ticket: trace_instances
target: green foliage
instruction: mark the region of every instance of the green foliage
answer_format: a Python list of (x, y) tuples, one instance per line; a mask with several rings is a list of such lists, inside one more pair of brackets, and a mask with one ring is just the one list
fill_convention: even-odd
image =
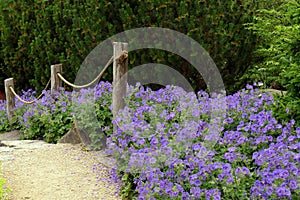
[(0, 6), (2, 28), (1, 29), (1, 63), (0, 68), (1, 74), (6, 77), (13, 77), (18, 81), (17, 87), (22, 85), (22, 89), (27, 89), (33, 86), (40, 91), (46, 84), (50, 77), (50, 65), (62, 62), (64, 74), (68, 80), (72, 81), (80, 65), (89, 52), (101, 41), (116, 32), (117, 26), (110, 24), (117, 20), (116, 16), (111, 22), (107, 20), (114, 15), (114, 8), (106, 1), (75, 1), (69, 0), (63, 1), (59, 0), (51, 1), (42, 1), (2, 0)]
[[(14, 77), (18, 82), (17, 86), (27, 89), (33, 86), (36, 90), (40, 91), (49, 79), (50, 74), (49, 65), (62, 62), (64, 74), (69, 81), (73, 80), (80, 65), (89, 52), (103, 40), (117, 33), (133, 28), (154, 26), (172, 29), (188, 35), (201, 44), (210, 54), (216, 63), (224, 79), (227, 89), (234, 90), (243, 84), (237, 81), (247, 68), (252, 56), (256, 41), (251, 31), (245, 29), (243, 24), (252, 22), (257, 4), (251, 0), (218, 1), (212, 0), (198, 1), (194, 0), (190, 1), (183, 0), (177, 1), (154, 0), (148, 1), (125, 1), (121, 0), (111, 1), (85, 1), (81, 0), (77, 1), (70, 0), (40, 1), (2, 0), (0, 5), (1, 19), (1, 58), (0, 70), (3, 77)], [(172, 66), (186, 77), (197, 91), (206, 86), (200, 76), (191, 65), (178, 56), (157, 50), (142, 50), (130, 53), (130, 61), (132, 66), (150, 62), (158, 62)], [(112, 71), (110, 67), (103, 78), (111, 81)]]
[(277, 103), (273, 105), (272, 109), (274, 112), (274, 116), (281, 122), (287, 122), (293, 119), (296, 121), (296, 125), (299, 126), (300, 126), (300, 115), (299, 111), (300, 103), (300, 99), (298, 98), (293, 97), (289, 95), (283, 96), (275, 95), (275, 97), (274, 97), (277, 102)]
[[(101, 82), (93, 89), (83, 89), (78, 92), (69, 92), (62, 89), (52, 94), (50, 90), (43, 91), (44, 96), (33, 104), (25, 105), (17, 100), (12, 123), (14, 124), (13, 128), (22, 131), (21, 139), (41, 139), (50, 143), (55, 143), (72, 128), (73, 123), (77, 123), (75, 128), (79, 128), (79, 131), (84, 131), (90, 138), (92, 142), (90, 148), (97, 150), (101, 149), (106, 143), (106, 137), (110, 136), (113, 130), (111, 106), (112, 98), (112, 85), (107, 82)], [(5, 110), (5, 101), (0, 101), (0, 133), (11, 130), (11, 127), (7, 118)], [(31, 100), (36, 92), (32, 90), (23, 91), (22, 99)]]
[(280, 84), (295, 96), (295, 90), (299, 85), (299, 51), (300, 25), (299, 23), (300, 17), (299, 13), (300, 9), (299, 3), (294, 0), (284, 0), (275, 8), (269, 8), (261, 9), (255, 18), (255, 22), (247, 24), (248, 29), (253, 30), (259, 39), (259, 45), (255, 53), (254, 65), (250, 69), (246, 76), (253, 81), (259, 81), (264, 82), (267, 86), (271, 86), (272, 83), (276, 82)]
[[(40, 102), (34, 104), (21, 107), (15, 111), (15, 116), (16, 123), (20, 130), (23, 134), (21, 139), (42, 139), (46, 142), (52, 143), (56, 143), (59, 139), (71, 129), (73, 118), (70, 114), (71, 109), (70, 103), (67, 96), (62, 93), (59, 97), (59, 99), (53, 99), (49, 98), (50, 96), (47, 97)], [(49, 103), (45, 105), (44, 101), (48, 101)], [(64, 103), (69, 104), (64, 106)]]
[[(244, 29), (243, 23), (252, 22), (252, 18), (255, 13), (256, 4), (252, 1), (245, 0), (239, 1), (217, 1), (213, 0), (201, 1), (175, 1), (154, 0), (150, 1), (134, 1), (126, 2), (124, 7), (120, 11), (124, 29), (128, 29), (145, 26), (170, 28), (185, 34), (189, 36), (201, 44), (209, 53), (218, 67), (222, 75), (226, 86), (229, 91), (240, 87), (238, 79), (244, 72), (247, 68), (250, 59), (255, 46), (255, 39), (250, 31)], [(160, 62), (169, 66), (172, 66), (188, 79), (196, 90), (204, 89), (205, 85), (201, 77), (190, 64), (184, 61), (177, 56), (165, 52), (144, 50), (134, 55), (130, 55), (130, 60), (134, 60), (134, 64), (140, 64), (148, 62)], [(146, 53), (150, 56), (144, 59), (141, 55)]]
[(2, 177), (2, 172), (0, 169), (0, 176), (1, 174), (0, 181), (0, 199), (3, 200), (8, 200), (7, 194), (8, 195), (11, 191), (11, 189), (5, 186), (6, 182), (6, 179)]
[[(300, 13), (300, 6), (299, 1), (293, 0), (283, 0), (277, 1), (276, 6), (267, 7), (259, 11), (259, 15), (255, 18), (255, 22), (248, 24), (248, 29), (252, 30), (257, 34), (260, 43), (257, 50), (255, 52), (255, 63), (249, 70), (244, 77), (249, 78), (253, 81), (260, 81), (265, 83), (266, 87), (272, 87), (278, 89), (283, 89), (287, 90), (287, 95), (282, 97), (276, 97), (279, 103), (273, 106), (276, 117), (283, 121), (289, 121), (290, 119), (294, 119), (298, 122), (300, 118), (300, 114), (298, 109), (300, 105), (300, 50)], [(287, 109), (290, 112), (286, 112)]]
[(0, 133), (10, 131), (11, 129), (11, 127), (10, 127), (6, 112), (4, 111), (0, 111)]
[[(108, 93), (105, 95), (100, 96), (94, 101), (86, 100), (73, 108), (73, 112), (76, 112), (76, 120), (77, 126), (81, 128), (85, 133), (87, 133), (91, 140), (91, 144), (90, 147), (94, 150), (99, 150), (103, 148), (106, 144), (106, 137), (110, 136), (113, 130), (113, 126), (111, 122), (113, 118), (109, 105), (111, 105), (112, 99), (112, 93)], [(92, 95), (89, 92), (88, 95)], [(86, 97), (84, 98), (91, 99)]]
[(129, 199), (136, 200), (137, 198), (137, 192), (135, 191), (136, 185), (135, 183), (134, 185), (134, 179), (139, 177), (137, 176), (139, 175), (135, 174), (136, 175), (128, 174), (127, 173), (123, 175), (121, 179), (124, 184), (121, 188), (120, 191), (121, 193), (121, 197), (124, 199)]

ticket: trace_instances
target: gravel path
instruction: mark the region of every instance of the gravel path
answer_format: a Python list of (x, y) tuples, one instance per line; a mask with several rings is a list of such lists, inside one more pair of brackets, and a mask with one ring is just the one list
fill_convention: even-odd
[[(0, 147), (3, 174), (7, 181), (7, 186), (12, 189), (9, 199), (12, 200), (82, 200), (103, 199), (107, 200), (114, 199), (122, 199), (115, 194), (116, 190), (115, 184), (110, 182), (108, 170), (113, 164), (113, 161), (106, 157), (100, 152), (89, 152), (83, 151), (80, 145), (62, 144), (47, 144), (41, 141), (1, 141), (4, 146)], [(9, 155), (9, 157), (1, 155)]]

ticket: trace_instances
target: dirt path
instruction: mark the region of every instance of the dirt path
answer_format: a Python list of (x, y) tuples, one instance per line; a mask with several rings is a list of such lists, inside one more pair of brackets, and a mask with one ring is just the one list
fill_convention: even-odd
[[(9, 158), (3, 157), (2, 162), (2, 168), (3, 174), (7, 181), (7, 186), (12, 189), (9, 199), (12, 200), (90, 200), (95, 199), (100, 200), (121, 199), (115, 194), (116, 190), (115, 184), (110, 182), (109, 176), (107, 172), (113, 162), (99, 152), (90, 152), (82, 151), (81, 145), (61, 144), (52, 145), (41, 142), (27, 141), (27, 144), (21, 141), (3, 141), (1, 142), (12, 147), (5, 147), (1, 150), (12, 155)], [(9, 152), (8, 148), (13, 149)]]

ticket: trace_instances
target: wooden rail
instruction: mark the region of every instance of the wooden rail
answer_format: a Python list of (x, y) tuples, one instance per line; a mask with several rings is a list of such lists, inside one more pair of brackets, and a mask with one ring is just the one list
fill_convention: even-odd
[[(99, 75), (90, 83), (94, 83), (96, 79), (99, 80), (102, 75), (111, 63), (113, 59), (113, 95), (112, 93), (113, 98), (112, 102), (113, 106), (113, 116), (115, 117), (119, 110), (124, 108), (125, 104), (124, 98), (126, 94), (127, 81), (128, 61), (128, 43), (114, 42), (113, 45), (113, 57), (109, 60), (107, 64)], [(14, 90), (14, 82), (13, 78), (9, 78), (4, 81), (5, 88), (6, 102), (6, 109), (8, 118), (11, 124), (12, 123), (12, 119), (14, 115), (15, 101), (16, 98), (26, 104), (30, 104), (34, 103), (37, 99), (32, 101), (28, 101), (22, 100), (20, 96), (18, 96)], [(56, 91), (62, 86), (62, 82), (69, 83), (62, 75), (62, 64), (51, 65), (51, 78), (50, 76), (51, 84), (51, 92), (52, 94)], [(77, 86), (75, 87), (83, 88), (88, 86), (92, 84), (88, 84), (81, 86)], [(49, 83), (48, 83), (45, 89), (46, 89)], [(42, 95), (38, 96), (41, 97)]]

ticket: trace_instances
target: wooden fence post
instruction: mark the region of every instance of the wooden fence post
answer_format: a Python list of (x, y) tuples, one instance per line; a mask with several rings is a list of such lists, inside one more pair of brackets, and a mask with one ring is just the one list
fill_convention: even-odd
[(5, 86), (6, 102), (6, 108), (9, 122), (10, 122), (11, 125), (12, 123), (12, 119), (14, 115), (14, 113), (13, 111), (15, 107), (15, 99), (14, 95), (11, 91), (10, 87), (14, 88), (13, 78), (9, 78), (4, 81)]
[(113, 67), (113, 92), (112, 97), (113, 113), (113, 117), (115, 118), (119, 110), (124, 108), (125, 107), (125, 103), (124, 98), (126, 94), (127, 81), (128, 61), (128, 53), (127, 55), (128, 47), (128, 43), (115, 42), (113, 43), (114, 51), (114, 55), (113, 53), (114, 58)]
[(53, 93), (58, 90), (58, 88), (62, 86), (62, 82), (58, 76), (57, 77), (57, 73), (63, 74), (62, 73), (62, 64), (57, 64), (55, 65), (51, 65), (51, 94), (55, 94)]

